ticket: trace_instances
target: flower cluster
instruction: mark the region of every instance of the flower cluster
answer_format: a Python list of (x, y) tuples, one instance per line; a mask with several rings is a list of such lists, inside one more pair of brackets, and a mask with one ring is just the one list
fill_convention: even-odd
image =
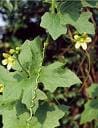
[(4, 60), (2, 60), (2, 64), (5, 65), (7, 65), (7, 69), (10, 70), (15, 63), (15, 58), (9, 54), (7, 53), (3, 53)]
[(11, 50), (7, 53), (3, 53), (4, 60), (3, 58), (2, 63), (3, 65), (7, 65), (7, 69), (10, 70), (11, 69), (14, 64), (15, 66), (15, 59), (16, 59), (14, 55), (17, 54), (19, 54), (20, 50), (20, 47), (16, 47), (16, 49), (9, 49)]
[(20, 50), (20, 47), (16, 47), (16, 49), (10, 49), (9, 53), (12, 54), (19, 54)]
[(84, 49), (82, 50), (86, 50), (87, 48), (87, 44), (91, 42), (92, 41), (91, 37), (89, 37), (87, 33), (84, 32), (84, 33), (80, 35), (81, 34), (75, 34), (74, 36), (75, 48), (77, 49), (81, 47)]

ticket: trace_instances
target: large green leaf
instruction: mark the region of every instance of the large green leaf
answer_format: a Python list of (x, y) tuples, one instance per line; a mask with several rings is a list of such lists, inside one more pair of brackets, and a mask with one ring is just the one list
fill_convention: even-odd
[(91, 1), (87, 0), (86, 2), (86, 0), (80, 1), (75, 2), (77, 1), (71, 1), (67, 0), (63, 2), (62, 3), (60, 7), (61, 13), (60, 17), (60, 21), (62, 25), (66, 25), (69, 24), (75, 27), (79, 33), (87, 32), (89, 34), (93, 34), (95, 33), (94, 26), (89, 20), (92, 15), (92, 13), (88, 12), (82, 12), (81, 14), (81, 9), (84, 3), (84, 5), (86, 5), (91, 4), (89, 5), (96, 4), (96, 1), (95, 3)]
[[(35, 121), (34, 118), (32, 122), (32, 120), (28, 123), (30, 124), (27, 124), (27, 120), (29, 117), (29, 113), (26, 112), (17, 117), (17, 115), (15, 114), (17, 114), (15, 109), (11, 110), (6, 110), (3, 114), (3, 128), (32, 128), (34, 126), (33, 122)], [(41, 124), (37, 125), (36, 123), (37, 127), (36, 128), (41, 128), (39, 127), (38, 126)]]
[(91, 18), (92, 14), (89, 12), (85, 12), (81, 14), (74, 26), (77, 30), (79, 33), (87, 32), (89, 34), (94, 34), (95, 33), (94, 24), (93, 24), (88, 20)]
[[(28, 108), (29, 108), (32, 102), (32, 98), (34, 95), (33, 89), (34, 91), (35, 87), (36, 83), (35, 85), (35, 78), (34, 80), (31, 78), (24, 78), (26, 79), (22, 79), (19, 81), (15, 81), (12, 83), (8, 83), (4, 89), (3, 96), (3, 102), (10, 102), (10, 103), (19, 99), (20, 99), (21, 94), (23, 93), (22, 100), (23, 104), (24, 102)], [(40, 97), (38, 97), (37, 98), (36, 101), (38, 98), (40, 99), (41, 98), (42, 99), (41, 95)], [(44, 94), (42, 92), (38, 91), (39, 92), (42, 93), (39, 95), (43, 94), (42, 97)], [(38, 96), (38, 95), (39, 93), (36, 95)]]
[(3, 111), (2, 116), (3, 114), (3, 128), (28, 128), (32, 128), (33, 124), (32, 121), (33, 120), (29, 121), (29, 127), (28, 127), (27, 120), (29, 117), (30, 116), (28, 111), (25, 105), (20, 102), (22, 101), (19, 101), (16, 103), (16, 107), (12, 107), (14, 108), (10, 110), (7, 110)]
[(0, 83), (3, 83), (4, 85), (4, 91), (2, 96), (2, 100), (6, 102), (11, 102), (16, 100), (20, 97), (21, 93), (22, 86), (20, 86), (21, 84), (20, 85), (22, 78), (23, 80), (23, 76), (17, 72), (15, 73), (11, 73), (7, 71), (4, 67), (0, 66), (0, 74), (1, 72), (0, 79)]
[(46, 31), (48, 31), (50, 35), (51, 35), (54, 40), (55, 40), (60, 36), (63, 34), (65, 34), (67, 30), (65, 26), (64, 28), (64, 26), (60, 24), (60, 19), (59, 14), (54, 14), (47, 12), (42, 16), (41, 24), (41, 28), (42, 27), (46, 29)]
[(63, 106), (63, 109), (60, 108), (56, 106), (52, 105), (51, 106), (46, 102), (43, 103), (42, 101), (42, 105), (41, 103), (39, 107), (37, 110), (35, 115), (38, 120), (39, 123), (40, 121), (41, 127), (42, 128), (54, 128), (59, 125), (59, 119), (63, 117), (66, 112), (67, 110), (68, 112), (68, 108), (65, 106)]
[[(21, 51), (18, 57), (19, 60), (21, 64), (25, 69), (25, 70), (29, 71), (30, 75), (34, 75), (38, 70), (41, 62), (42, 60), (42, 43), (40, 39), (41, 38), (36, 37), (38, 38), (36, 38), (32, 41), (26, 40), (22, 46), (21, 47)], [(21, 69), (22, 71), (22, 69), (18, 62), (17, 62), (15, 66), (16, 71), (18, 68), (18, 70)]]
[(92, 99), (94, 100), (90, 100), (85, 104), (85, 108), (81, 115), (81, 124), (83, 124), (91, 121), (95, 119), (98, 119), (98, 99)]
[[(29, 69), (30, 63), (31, 61), (32, 63), (32, 55), (31, 51), (30, 46), (31, 41), (26, 40), (22, 46), (21, 45), (21, 50), (19, 55), (18, 58), (21, 64), (24, 68)], [(19, 63), (17, 62), (15, 66), (13, 67), (17, 70), (22, 70), (22, 69)], [(26, 53), (27, 53), (27, 54), (26, 55)]]
[[(21, 74), (19, 73), (14, 74), (16, 73), (14, 73), (13, 77), (13, 81), (8, 81), (10, 82), (6, 83), (5, 84), (3, 95), (2, 98), (3, 96), (3, 101), (8, 102), (12, 102), (17, 100), (21, 98), (20, 97), (23, 91), (23, 99), (25, 97), (25, 93), (27, 93), (27, 89), (29, 89), (29, 91), (26, 99), (24, 100), (27, 100), (28, 102), (27, 101), (27, 106), (29, 106), (32, 98), (32, 90), (35, 86), (35, 84), (33, 80), (34, 79), (29, 78), (25, 78), (21, 77)], [(29, 101), (27, 99), (28, 99), (29, 96)], [(17, 78), (20, 77), (19, 79)]]
[(40, 82), (42, 82), (44, 84), (45, 88), (51, 90), (49, 91), (53, 91), (58, 87), (69, 87), (75, 84), (77, 84), (81, 83), (81, 82), (77, 76), (70, 70), (66, 68), (64, 68), (63, 64), (59, 62), (56, 62), (47, 66), (43, 66), (40, 76)]

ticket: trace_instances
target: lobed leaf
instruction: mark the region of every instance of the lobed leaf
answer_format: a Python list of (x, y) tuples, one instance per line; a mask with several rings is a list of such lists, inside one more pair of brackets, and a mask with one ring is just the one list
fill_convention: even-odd
[(43, 83), (46, 89), (47, 89), (53, 92), (57, 87), (70, 87), (75, 84), (80, 84), (81, 82), (79, 78), (70, 70), (67, 68), (62, 67), (64, 66), (63, 64), (59, 62), (56, 62), (47, 66), (43, 66), (40, 76), (40, 80), (39, 81)]
[(64, 34), (68, 31), (67, 30), (60, 22), (60, 19), (59, 14), (54, 14), (47, 12), (42, 16), (42, 18), (40, 26), (46, 29), (46, 31), (48, 31), (50, 35), (51, 35), (54, 40), (55, 40), (63, 34)]
[(82, 12), (78, 19), (75, 21), (72, 17), (71, 18), (69, 14), (65, 13), (66, 14), (61, 14), (60, 18), (61, 20), (60, 19), (61, 23), (61, 24), (65, 25), (69, 24), (75, 27), (78, 32), (81, 33), (85, 32), (89, 34), (94, 34), (95, 32), (94, 25), (88, 20), (91, 18), (92, 14), (89, 12)]
[(66, 107), (63, 106), (63, 109), (60, 108), (56, 106), (52, 105), (51, 106), (45, 102), (41, 104), (40, 105), (35, 114), (35, 115), (38, 120), (38, 121), (41, 125), (41, 127), (39, 128), (54, 128), (59, 125), (59, 119), (63, 117), (66, 112), (67, 110), (68, 112), (68, 107), (64, 106)]
[[(30, 128), (32, 128), (33, 125), (32, 120), (29, 122), (29, 127), (28, 126), (27, 121), (28, 117), (29, 119), (29, 114), (27, 110), (22, 103), (18, 103), (17, 105), (17, 109), (14, 107), (13, 109), (4, 111), (2, 114), (3, 114), (3, 128), (27, 128), (27, 127)], [(17, 112), (19, 113), (21, 114), (17, 114)]]

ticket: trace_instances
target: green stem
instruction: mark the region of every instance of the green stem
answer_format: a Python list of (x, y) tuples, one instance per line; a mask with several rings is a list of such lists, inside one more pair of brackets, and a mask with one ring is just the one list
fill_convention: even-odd
[(51, 3), (51, 9), (52, 13), (55, 13), (55, 0), (52, 0)]
[(69, 37), (72, 42), (74, 41), (73, 36), (69, 25), (68, 27), (68, 33)]

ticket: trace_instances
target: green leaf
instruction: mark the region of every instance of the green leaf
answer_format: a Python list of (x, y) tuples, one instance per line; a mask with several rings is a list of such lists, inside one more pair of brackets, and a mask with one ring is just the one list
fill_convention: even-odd
[[(71, 1), (67, 0), (63, 2), (62, 2), (60, 6), (60, 10), (62, 14), (68, 14), (72, 19), (76, 21), (77, 19), (80, 15), (80, 11), (82, 6), (80, 1), (75, 2), (77, 1)], [(67, 20), (67, 19), (66, 18), (66, 20)]]
[(37, 74), (40, 66), (40, 62), (41, 63), (43, 58), (42, 55), (43, 49), (42, 42), (40, 38), (35, 38), (32, 42), (31, 40), (30, 47), (32, 55), (32, 65), (30, 69), (32, 71), (32, 75), (35, 75), (36, 72)]
[(32, 128), (33, 125), (34, 127), (35, 128), (41, 128), (41, 124), (39, 123), (35, 117), (29, 121), (28, 120), (28, 124), (27, 122), (28, 118), (29, 120), (30, 114), (27, 108), (26, 109), (26, 105), (20, 102), (22, 101), (19, 100), (15, 103), (17, 104), (13, 107), (10, 107), (10, 109), (4, 109), (6, 110), (2, 111), (3, 119), (3, 128), (14, 128), (12, 127), (17, 128)]
[(4, 84), (4, 87), (7, 83), (11, 82), (15, 82), (14, 81), (12, 77), (10, 72), (9, 74), (9, 70), (8, 72), (4, 67), (0, 65), (0, 84)]
[(37, 118), (34, 116), (33, 118), (32, 116), (32, 121), (33, 125), (31, 125), (35, 128), (43, 128)]
[[(22, 46), (21, 47), (21, 51), (18, 58), (22, 66), (28, 71), (30, 71), (30, 75), (34, 75), (38, 70), (41, 62), (42, 60), (42, 43), (40, 39), (41, 38), (36, 37), (38, 38), (36, 38), (32, 41), (26, 40)], [(18, 62), (17, 61), (16, 67), (15, 65), (16, 70), (22, 70), (22, 69)]]
[(47, 95), (46, 97), (45, 93), (38, 89), (37, 90), (36, 94), (37, 96), (35, 100), (35, 106), (33, 108), (34, 113), (35, 113), (39, 106), (39, 102), (42, 101), (48, 100), (47, 99)]
[(4, 102), (4, 101), (8, 103), (9, 101), (11, 103), (12, 102), (18, 99), (19, 99), (20, 95), (21, 95), (21, 91), (22, 87), (20, 86), (22, 82), (18, 82), (21, 81), (23, 79), (22, 74), (21, 76), (18, 72), (14, 73), (11, 73), (7, 71), (4, 67), (0, 66), (0, 72), (1, 74), (0, 79), (0, 83), (4, 84), (4, 91), (2, 97), (2, 102)]
[(29, 127), (28, 127), (27, 120), (29, 117), (30, 116), (27, 109), (26, 108), (24, 104), (22, 104), (19, 100), (17, 104), (15, 109), (15, 106), (13, 109), (4, 111), (3, 111), (2, 115), (3, 113), (3, 128), (28, 128), (32, 128), (33, 124), (32, 121), (33, 120), (29, 121)]
[(79, 33), (81, 33), (85, 32), (89, 34), (94, 34), (95, 32), (94, 26), (89, 20), (92, 15), (93, 14), (89, 12), (85, 12), (81, 14), (79, 18), (75, 24), (75, 27)]
[(24, 103), (22, 103), (21, 98), (19, 101), (18, 99), (15, 105), (16, 113), (17, 116), (19, 116), (24, 113), (27, 112), (29, 113), (29, 111)]
[(13, 109), (14, 105), (15, 107), (16, 102), (15, 101), (11, 102), (3, 102), (3, 101), (0, 97), (0, 115), (3, 115), (1, 114), (7, 110), (9, 110)]
[(47, 30), (54, 40), (55, 40), (60, 36), (63, 34), (65, 34), (67, 30), (65, 26), (64, 28), (64, 26), (60, 24), (60, 19), (59, 14), (54, 14), (47, 12), (42, 16), (41, 25), (41, 27), (45, 28)]
[(92, 8), (97, 7), (98, 1), (94, 0), (93, 1), (89, 0), (85, 0), (81, 1), (81, 2), (84, 8), (85, 7), (91, 7)]
[[(19, 56), (18, 54), (18, 58), (21, 64), (24, 68), (29, 69), (30, 63), (32, 60), (32, 55), (31, 51), (30, 46), (31, 41), (26, 40), (22, 46), (21, 45), (21, 50)], [(13, 67), (17, 70), (22, 70), (22, 69), (19, 63), (17, 62), (15, 66)], [(27, 54), (26, 55), (26, 53), (27, 53)]]
[(92, 121), (94, 119), (98, 119), (98, 99), (92, 99), (94, 100), (90, 100), (85, 104), (85, 108), (81, 115), (81, 119), (80, 123), (82, 124)]
[[(32, 96), (32, 90), (35, 86), (35, 82), (33, 85), (33, 80), (28, 78), (24, 78), (18, 79), (17, 77), (21, 76), (21, 75), (17, 73), (15, 74), (14, 72), (13, 80), (14, 82), (7, 83), (5, 86), (3, 94), (3, 101), (10, 102), (20, 99), (20, 97), (23, 91), (23, 99), (25, 97), (25, 93), (27, 93), (27, 89), (30, 89), (28, 94), (26, 99), (25, 99), (26, 101), (28, 97), (31, 98), (29, 100), (28, 102), (31, 102)], [(28, 104), (30, 103), (27, 103), (27, 106), (30, 106)], [(14, 78), (15, 77), (17, 78)]]
[(59, 107), (52, 105), (51, 106), (47, 103), (45, 102), (43, 103), (42, 101), (42, 105), (41, 103), (39, 107), (37, 110), (35, 115), (38, 120), (38, 121), (41, 125), (41, 128), (53, 128), (59, 125), (59, 119), (62, 118), (68, 109), (68, 107), (67, 109), (65, 105), (65, 110), (63, 105), (63, 110), (61, 109), (59, 109)]
[[(94, 26), (89, 20), (92, 15), (92, 13), (88, 12), (84, 12), (80, 13), (81, 7), (82, 9), (82, 4), (86, 2), (83, 0), (81, 4), (81, 1), (76, 1), (78, 2), (74, 1), (68, 1), (68, 0), (63, 2), (62, 3), (60, 7), (61, 12), (60, 19), (60, 23), (63, 25), (65, 25), (69, 24), (75, 27), (79, 33), (87, 32), (89, 34), (94, 34), (95, 32)], [(95, 2), (91, 2), (89, 3), (93, 3)]]
[[(13, 77), (16, 78), (16, 82), (15, 80), (12, 84), (11, 82), (6, 84), (6, 87), (4, 88), (3, 97), (2, 95), (3, 101), (4, 102), (10, 102), (10, 103), (14, 101), (16, 101), (21, 98), (21, 94), (22, 96), (22, 101), (25, 105), (26, 103), (27, 108), (29, 108), (32, 103), (32, 97), (34, 96), (34, 92), (33, 92), (35, 88), (36, 85), (35, 80), (37, 78), (32, 77), (34, 78), (26, 78), (22, 77), (24, 78), (19, 78), (21, 74), (20, 74), (16, 72), (16, 73), (15, 75), (15, 71)], [(46, 98), (44, 94), (45, 93), (40, 92), (42, 91), (37, 90), (37, 96), (38, 96), (36, 100), (36, 109), (37, 107), (37, 103), (39, 99), (43, 99), (44, 97)]]
[(87, 90), (87, 92), (90, 98), (91, 97), (93, 98), (98, 97), (98, 83), (93, 83)]
[(80, 16), (75, 22), (75, 19), (74, 21), (72, 17), (69, 17), (71, 16), (67, 13), (66, 12), (63, 16), (61, 13), (60, 17), (61, 21), (60, 19), (61, 23), (61, 24), (65, 25), (69, 24), (75, 27), (78, 32), (81, 33), (85, 32), (89, 34), (94, 34), (95, 32), (94, 25), (89, 21), (90, 17), (91, 19), (92, 13), (88, 12), (83, 12), (83, 14), (82, 12)]
[[(28, 115), (24, 114), (19, 117), (19, 120), (18, 117), (17, 118), (16, 114), (15, 110), (8, 110), (4, 112), (3, 115), (3, 121), (4, 127), (2, 128), (14, 128), (12, 127), (17, 128), (26, 128), (26, 124), (27, 126), (26, 122), (27, 116)], [(28, 118), (29, 118), (29, 117), (28, 116)]]
[(87, 90), (88, 95), (90, 98), (94, 98), (91, 100), (87, 100), (89, 101), (85, 104), (85, 108), (83, 112), (82, 111), (81, 120), (81, 124), (92, 121), (93, 119), (97, 119), (98, 117), (98, 99), (93, 99), (97, 97), (98, 97), (98, 84), (97, 83), (93, 83)]
[(40, 76), (40, 80), (39, 81), (43, 83), (46, 89), (51, 90), (49, 91), (53, 91), (58, 87), (71, 87), (72, 85), (81, 83), (81, 82), (77, 76), (70, 70), (66, 68), (64, 70), (63, 64), (59, 62), (56, 62), (47, 66), (43, 66)]

